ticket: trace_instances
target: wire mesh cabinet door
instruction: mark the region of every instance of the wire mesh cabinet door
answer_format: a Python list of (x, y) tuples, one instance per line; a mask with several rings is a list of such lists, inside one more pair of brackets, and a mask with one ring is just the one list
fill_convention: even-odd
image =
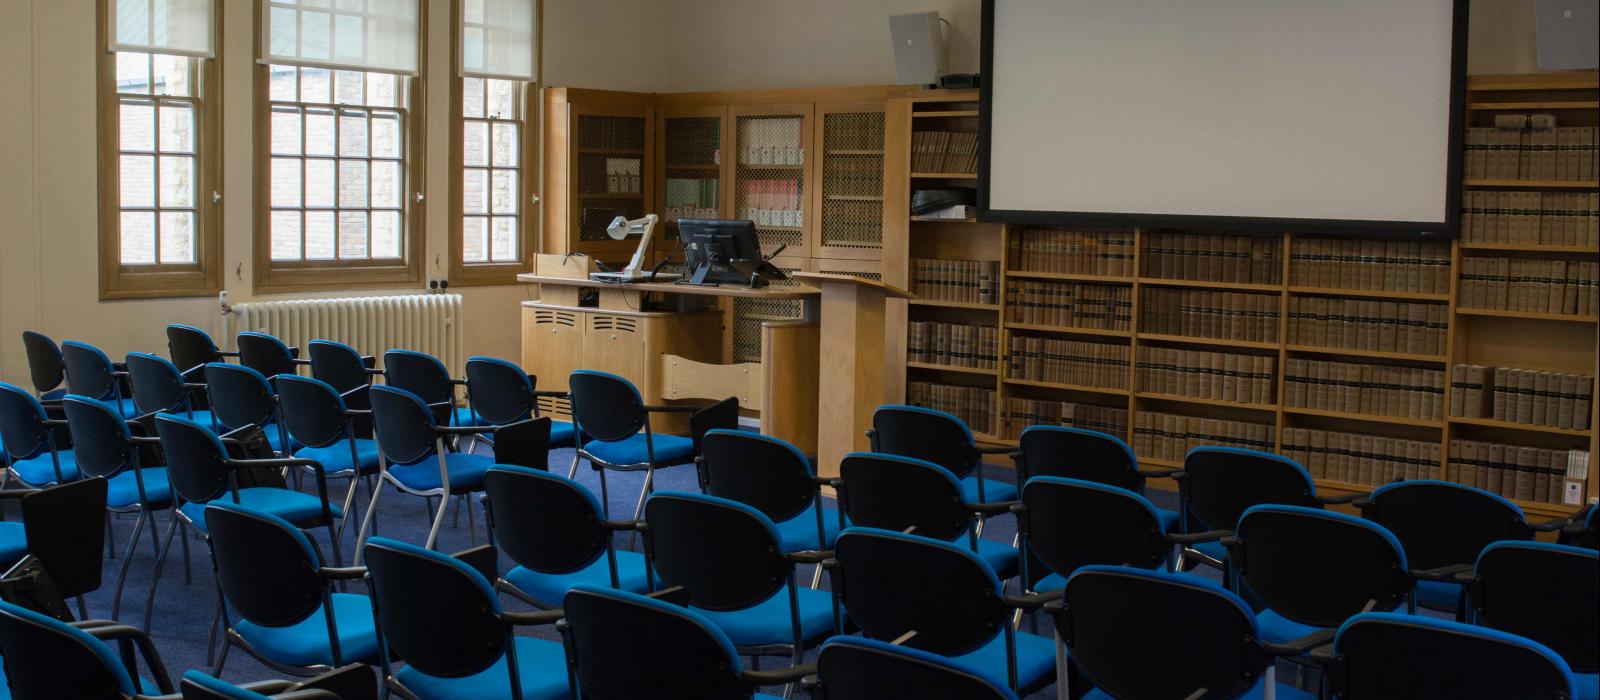
[(815, 158), (811, 131), (812, 103), (733, 106), (729, 110), (733, 123), (734, 168), (733, 219), (750, 219), (755, 222), (764, 255), (770, 255), (782, 245), (786, 255), (808, 255), (815, 227), (808, 214), (807, 195), (815, 179), (808, 176)]
[(851, 102), (847, 103), (818, 103), (815, 109), (814, 142), (820, 144), (810, 207), (816, 224), (811, 256), (821, 258), (877, 260), (882, 259), (885, 182), (885, 102)]

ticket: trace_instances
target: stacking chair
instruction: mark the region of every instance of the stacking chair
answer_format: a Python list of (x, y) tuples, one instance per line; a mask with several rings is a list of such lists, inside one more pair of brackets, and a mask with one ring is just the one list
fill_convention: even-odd
[(203, 330), (193, 326), (182, 324), (169, 324), (166, 330), (169, 353), (172, 362), (180, 368), (186, 378), (192, 381), (201, 379), (205, 365), (215, 362), (224, 362), (227, 357), (238, 357), (238, 352), (227, 352), (220, 349), (209, 334)]
[(1020, 597), (1006, 596), (992, 568), (965, 548), (937, 539), (872, 528), (852, 527), (839, 534), (833, 558), (829, 563), (831, 587), (844, 614), (859, 626), (864, 636), (881, 641), (891, 641), (947, 658), (953, 665), (992, 684), (1024, 694), (1050, 684), (1055, 663), (1053, 644), (1046, 638), (1015, 630), (1011, 620), (1014, 610), (1036, 610), (1058, 593)]
[(297, 373), (299, 365), (308, 365), (310, 361), (298, 359), (298, 349), (289, 346), (276, 337), (266, 333), (246, 331), (238, 334), (236, 338), (240, 364), (255, 370), (269, 379), (282, 375), (292, 375)]
[(1145, 484), (1148, 479), (1169, 477), (1172, 472), (1164, 470), (1141, 470), (1134, 452), (1123, 440), (1106, 433), (1074, 427), (1050, 425), (1033, 425), (1023, 430), (1019, 440), (1019, 447), (1013, 454), (1019, 484), (1024, 484), (1033, 477), (1052, 476), (1100, 483), (1118, 487), (1145, 497)]
[(66, 393), (62, 386), (66, 378), (62, 350), (51, 338), (40, 333), (32, 331), (24, 331), (22, 335), (30, 372), (30, 378), (39, 397), (44, 400), (60, 400)]
[(79, 618), (87, 618), (84, 595), (99, 589), (102, 581), (101, 553), (105, 545), (101, 524), (105, 516), (107, 486), (104, 479), (89, 478), (38, 490), (13, 489), (0, 491), (0, 499), (16, 499), (20, 502), (21, 522), (0, 522), (0, 570), (6, 570), (26, 556), (36, 557), (43, 565), (61, 598), (76, 598)]
[(378, 695), (375, 674), (371, 666), (363, 664), (351, 664), (300, 682), (292, 682), (279, 680), (263, 681), (236, 685), (195, 670), (187, 671), (179, 682), (184, 700), (378, 700)]
[(963, 669), (946, 658), (914, 648), (862, 637), (835, 637), (823, 645), (818, 657), (811, 696), (820, 700), (919, 700), (936, 697), (948, 700), (1015, 700), (1017, 696), (1006, 687), (994, 684), (982, 676)]
[(837, 510), (822, 505), (820, 487), (834, 481), (816, 476), (813, 463), (795, 446), (781, 439), (748, 431), (713, 429), (704, 434), (696, 461), (701, 490), (707, 494), (743, 503), (758, 510), (772, 520), (780, 535), (783, 552), (830, 549), (841, 527)]
[[(351, 346), (334, 341), (318, 339), (308, 342), (308, 353), (310, 358), (311, 376), (332, 386), (344, 400), (348, 408), (355, 411), (367, 411), (371, 407), (364, 389), (371, 385), (374, 376), (383, 376), (383, 371), (375, 368), (377, 360), (372, 356), (364, 356)], [(372, 435), (371, 417), (367, 415), (357, 415), (353, 420), (356, 437), (370, 439)]]
[[(1178, 481), (1183, 533), (1231, 529), (1247, 509), (1255, 505), (1276, 504), (1320, 508), (1327, 504), (1351, 503), (1359, 496), (1322, 497), (1317, 494), (1312, 478), (1305, 468), (1289, 458), (1261, 451), (1223, 446), (1204, 446), (1191, 449), (1186, 456), (1182, 470), (1170, 475)], [(1219, 541), (1201, 542), (1185, 552), (1187, 556), (1198, 555), (1199, 561), (1223, 569), (1224, 548)]]
[(1577, 698), (1600, 698), (1600, 612), (1600, 602), (1595, 593), (1600, 590), (1600, 552), (1591, 549), (1536, 542), (1501, 541), (1487, 546), (1478, 558), (1467, 587), (1469, 622), (1533, 640), (1549, 647), (1565, 660), (1574, 673)]
[[(366, 574), (379, 632), (381, 673), (386, 687), (416, 700), (464, 700), (480, 698), (508, 698), (512, 700), (551, 700), (570, 697), (565, 653), (559, 643), (513, 634), (514, 627), (555, 624), (563, 615), (561, 611), (517, 612), (503, 610), (488, 579), (474, 567), (444, 554), (387, 538), (374, 538), (365, 545)], [(390, 659), (403, 660), (405, 667), (395, 671)]]
[(1566, 522), (1559, 519), (1532, 527), (1526, 521), (1522, 509), (1507, 499), (1484, 490), (1450, 482), (1431, 480), (1388, 483), (1357, 502), (1363, 517), (1382, 526), (1394, 534), (1402, 544), (1415, 581), (1414, 604), (1438, 610), (1461, 613), (1460, 598), (1463, 588), (1455, 576), (1471, 570), (1480, 553), (1490, 544), (1502, 540), (1530, 540), (1535, 530), (1558, 531)]
[[(179, 505), (156, 563), (146, 604), (144, 629), (148, 630), (157, 586), (167, 554), (180, 523), (204, 537), (210, 537), (208, 504), (230, 502), (293, 522), (300, 528), (326, 527), (336, 567), (343, 565), (335, 526), (344, 515), (339, 506), (329, 502), (322, 466), (313, 460), (293, 458), (261, 459), (230, 459), (223, 441), (202, 425), (177, 416), (158, 415), (155, 420), (160, 442), (168, 461), (168, 475)], [(239, 487), (238, 473), (247, 469), (301, 467), (312, 469), (317, 490), (315, 495), (287, 488), (265, 486)], [(187, 537), (183, 537), (187, 577)]]
[(123, 385), (128, 373), (126, 369), (116, 367), (105, 353), (96, 347), (75, 341), (65, 341), (61, 346), (61, 356), (66, 373), (67, 393), (102, 401), (113, 407), (121, 419), (130, 420), (139, 415), (132, 398), (128, 397)]
[(0, 447), (0, 462), (7, 466), (4, 482), (0, 484), (0, 489), (8, 487), (13, 479), (29, 488), (40, 488), (77, 480), (79, 475), (73, 451), (69, 449), (58, 449), (53, 428), (64, 424), (63, 420), (49, 418), (43, 404), (31, 393), (15, 385), (0, 382)]
[(653, 412), (695, 412), (694, 406), (647, 406), (635, 386), (629, 380), (614, 374), (591, 370), (576, 370), (569, 377), (572, 412), (579, 445), (569, 478), (575, 476), (578, 459), (587, 459), (599, 473), (601, 488), (600, 500), (610, 514), (606, 470), (646, 472), (633, 518), (637, 519), (652, 488), (655, 469), (692, 462), (695, 442), (689, 437), (673, 435), (658, 435), (653, 432), (650, 417)]
[(409, 391), (422, 399), (435, 413), (437, 422), (443, 426), (473, 426), (479, 424), (470, 405), (458, 406), (456, 400), (456, 387), (466, 387), (467, 380), (451, 378), (448, 370), (442, 362), (430, 354), (411, 350), (391, 349), (384, 353), (385, 383), (389, 386)]
[(789, 654), (798, 667), (805, 649), (832, 634), (837, 628), (830, 594), (796, 585), (795, 568), (798, 563), (822, 563), (827, 552), (782, 553), (779, 534), (770, 519), (752, 507), (722, 498), (681, 492), (660, 492), (649, 497), (645, 509), (645, 548), (648, 571), (656, 575), (664, 587), (681, 586), (688, 606), (722, 630), (740, 652), (752, 656)]
[(1416, 615), (1376, 612), (1361, 614), (1342, 625), (1335, 640), (1327, 675), (1334, 696), (1343, 700), (1365, 700), (1369, 698), (1475, 698), (1566, 699), (1576, 697), (1572, 671), (1562, 658), (1543, 644), (1494, 629)]
[(205, 507), (219, 597), (223, 604), (224, 644), (213, 673), (221, 673), (231, 646), (237, 646), (271, 668), (300, 676), (326, 672), (351, 662), (376, 663), (379, 648), (369, 596), (334, 592), (334, 582), (361, 578), (365, 572), (359, 568), (326, 567), (315, 546), (295, 524), (272, 514), (220, 499)]
[[(364, 384), (343, 394), (327, 383), (315, 378), (281, 374), (276, 381), (281, 417), (280, 424), (286, 429), (290, 444), (302, 446), (293, 453), (296, 458), (313, 460), (320, 464), (325, 475), (332, 479), (350, 479), (341, 511), (353, 517), (357, 482), (367, 482), (369, 502), (376, 491), (368, 478), (380, 470), (379, 448), (375, 439), (358, 437), (357, 421), (365, 418), (370, 426), (370, 410), (357, 411), (348, 407), (345, 396), (360, 391), (362, 402), (366, 401)], [(338, 537), (342, 536), (348, 517), (339, 522)]]
[[(695, 611), (638, 594), (581, 584), (565, 595), (565, 620), (560, 623), (570, 662), (573, 696), (594, 700), (634, 700), (663, 694), (707, 700), (778, 700), (773, 696), (755, 692), (759, 686), (796, 682), (816, 669), (807, 665), (765, 672), (745, 670), (733, 643), (719, 627)], [(627, 668), (619, 671), (616, 660), (627, 659)]]
[(934, 463), (910, 457), (860, 452), (847, 454), (840, 464), (840, 483), (836, 491), (842, 514), (852, 525), (915, 534), (946, 542), (958, 542), (974, 553), (1002, 578), (1010, 578), (1019, 572), (1019, 554), (1016, 547), (979, 537), (975, 525), (980, 515), (1008, 512), (1012, 503), (974, 503), (965, 498), (968, 492), (950, 471)]
[(637, 552), (616, 550), (612, 534), (619, 530), (635, 530), (636, 523), (606, 521), (600, 504), (589, 490), (575, 481), (531, 468), (495, 464), (484, 477), (485, 505), (490, 541), (516, 565), (495, 582), (497, 588), (540, 608), (556, 608), (572, 587), (586, 584), (642, 593), (648, 590), (644, 556)]
[[(256, 370), (247, 366), (222, 363), (212, 363), (205, 366), (204, 375), (217, 425), (217, 432), (238, 435), (257, 429), (261, 431), (271, 449), (278, 454), (289, 454), (297, 447), (280, 421), (279, 403), (273, 382)], [(277, 375), (281, 377), (293, 377), (296, 375)]]
[[(1331, 630), (1285, 644), (1263, 643), (1252, 610), (1234, 594), (1207, 581), (1126, 567), (1094, 565), (1081, 568), (1067, 580), (1062, 599), (1045, 607), (1055, 620), (1058, 650), (1058, 696), (1126, 700), (1149, 698), (1279, 698), (1287, 700), (1311, 700), (1312, 694), (1275, 683), (1275, 656), (1297, 654), (1326, 644), (1334, 638)], [(1086, 695), (1081, 684), (1094, 686)]]
[[(0, 602), (0, 647), (12, 697), (22, 700), (41, 698), (70, 698), (74, 700), (129, 700), (174, 692), (159, 654), (148, 636), (138, 629), (110, 621), (65, 622), (7, 602)], [(135, 649), (143, 660), (144, 669), (153, 680), (144, 680), (136, 670)]]
[[(466, 364), (466, 375), (471, 409), (481, 423), (494, 426), (504, 426), (539, 417), (540, 411), (538, 401), (539, 397), (566, 398), (568, 392), (536, 390), (536, 378), (509, 361), (487, 357), (471, 357)], [(549, 447), (575, 447), (575, 430), (572, 423), (551, 419)]]
[(970, 503), (988, 503), (1016, 500), (1018, 485), (983, 478), (983, 455), (1011, 454), (1010, 447), (978, 447), (969, 427), (957, 417), (943, 411), (908, 405), (883, 405), (874, 412), (872, 429), (867, 432), (873, 452), (917, 458), (936, 464), (948, 470), (960, 480), (963, 498)]
[[(403, 492), (441, 500), (424, 546), (431, 549), (436, 541), (450, 498), (482, 490), (485, 472), (493, 463), (493, 457), (447, 450), (446, 437), (492, 431), (489, 427), (451, 426), (439, 425), (431, 408), (414, 393), (388, 385), (377, 385), (370, 388), (376, 438), (384, 466), (380, 472), (379, 489), (374, 492), (357, 539), (358, 548), (365, 538), (377, 510), (377, 504), (383, 482), (390, 483)], [(465, 498), (469, 527), (474, 543), (476, 538), (476, 523), (472, 515), (472, 498)]]
[(191, 389), (206, 389), (205, 383), (186, 381), (183, 374), (175, 364), (165, 358), (148, 353), (134, 352), (127, 355), (126, 362), (135, 407), (140, 417), (163, 413), (183, 416), (215, 429), (220, 428), (210, 411), (195, 409), (191, 400)]
[(101, 477), (107, 480), (107, 511), (113, 513), (137, 513), (114, 592), (111, 618), (117, 619), (120, 611), (121, 594), (142, 529), (148, 523), (153, 548), (160, 554), (153, 512), (173, 508), (173, 499), (166, 466), (142, 465), (140, 446), (160, 443), (156, 436), (134, 436), (126, 420), (119, 415), (119, 409), (108, 403), (70, 393), (62, 402), (70, 429), (75, 439), (74, 454), (80, 473), (89, 477)]

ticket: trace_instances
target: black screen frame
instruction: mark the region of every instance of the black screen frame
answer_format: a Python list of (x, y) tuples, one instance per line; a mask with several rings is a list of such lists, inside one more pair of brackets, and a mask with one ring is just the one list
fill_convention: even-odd
[(1443, 222), (1434, 222), (1162, 214), (1107, 212), (1000, 210), (990, 208), (992, 113), (995, 80), (993, 39), (996, 0), (982, 0), (980, 60), (981, 64), (978, 181), (978, 220), (983, 222), (1050, 226), (1131, 227), (1219, 232), (1274, 234), (1286, 232), (1359, 238), (1390, 238), (1424, 240), (1457, 240), (1461, 215), (1463, 151), (1466, 110), (1468, 22), (1471, 0), (1453, 0), (1450, 107), (1446, 180), (1446, 214)]

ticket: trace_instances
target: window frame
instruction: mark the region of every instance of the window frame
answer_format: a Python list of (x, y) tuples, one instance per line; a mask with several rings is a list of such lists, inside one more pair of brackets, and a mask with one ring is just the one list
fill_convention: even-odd
[[(393, 108), (402, 114), (405, 132), (401, 157), (403, 179), (401, 195), (402, 258), (273, 261), (271, 251), (271, 169), (272, 165), (270, 75), (271, 65), (258, 60), (253, 68), (254, 162), (254, 215), (252, 241), (255, 292), (284, 292), (363, 289), (421, 284), (426, 256), (426, 201), (417, 201), (417, 196), (426, 192), (426, 73), (413, 76), (398, 75), (406, 84), (407, 103)], [(427, 22), (419, 23), (419, 65), (427, 65)], [(261, 55), (262, 32), (255, 33), (255, 55)], [(419, 16), (426, 17), (428, 0), (419, 0)], [(254, 16), (261, 17), (263, 0), (255, 0)]]
[[(450, 100), (451, 105), (448, 252), (449, 261), (448, 280), (452, 286), (484, 286), (517, 284), (517, 274), (531, 273), (542, 242), (540, 227), (542, 200), (541, 148), (543, 128), (543, 105), (539, 81), (514, 81), (516, 98), (521, 100), (522, 110), (519, 127), (518, 204), (517, 208), (519, 260), (514, 261), (469, 263), (464, 260), (465, 240), (464, 182), (466, 169), (464, 148), (465, 124), (461, 48), (462, 0), (451, 0), (451, 49)], [(537, 2), (535, 12), (536, 32), (535, 41), (542, 58), (543, 2)], [(537, 60), (536, 70), (542, 79), (542, 60)]]
[(221, 148), (222, 102), (221, 73), (223, 2), (214, 6), (213, 25), (215, 58), (190, 57), (199, 67), (194, 101), (195, 215), (194, 263), (144, 263), (140, 264), (121, 263), (121, 150), (120, 115), (122, 98), (116, 86), (118, 52), (110, 50), (110, 20), (107, 2), (96, 2), (96, 122), (98, 171), (98, 283), (100, 300), (140, 299), (213, 296), (222, 290), (223, 203), (212, 195), (222, 191)]

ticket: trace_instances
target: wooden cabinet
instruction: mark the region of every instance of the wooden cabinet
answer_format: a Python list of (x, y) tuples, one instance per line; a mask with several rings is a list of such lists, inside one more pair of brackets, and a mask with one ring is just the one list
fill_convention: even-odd
[(883, 249), (885, 158), (885, 102), (818, 103), (815, 107), (814, 143), (818, 145), (812, 177), (811, 218), (815, 223), (810, 254), (818, 258), (857, 260), (881, 260)]
[(544, 252), (587, 253), (608, 261), (625, 260), (637, 246), (637, 240), (612, 241), (605, 231), (614, 217), (637, 218), (656, 210), (652, 173), (655, 161), (655, 136), (648, 96), (554, 88), (546, 92), (546, 147)]
[(810, 132), (812, 105), (808, 103), (741, 105), (730, 107), (729, 112), (733, 127), (733, 218), (754, 220), (764, 255), (772, 255), (782, 247), (787, 254), (807, 254), (813, 236), (806, 206), (808, 193), (814, 182), (808, 176), (815, 153)]

